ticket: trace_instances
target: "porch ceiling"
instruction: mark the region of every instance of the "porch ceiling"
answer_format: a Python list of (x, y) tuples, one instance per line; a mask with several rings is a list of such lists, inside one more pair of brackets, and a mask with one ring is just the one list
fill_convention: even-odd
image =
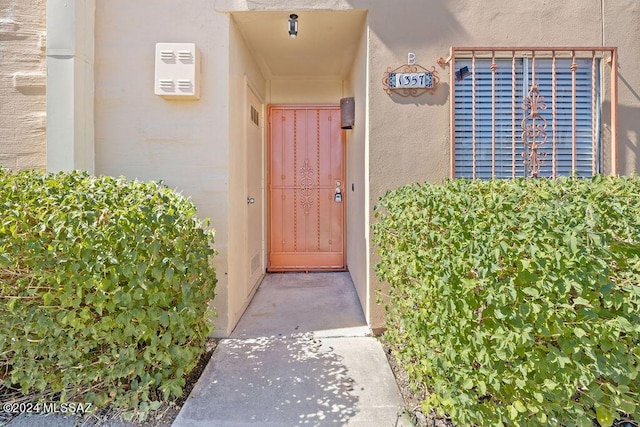
[[(232, 13), (232, 17), (263, 73), (267, 79), (306, 78), (344, 78), (350, 71), (362, 31), (366, 16), (366, 11), (360, 10), (338, 11), (302, 11), (292, 10), (284, 12), (240, 12)], [(298, 14), (299, 30), (297, 38), (290, 38), (288, 34), (288, 20), (291, 13)]]

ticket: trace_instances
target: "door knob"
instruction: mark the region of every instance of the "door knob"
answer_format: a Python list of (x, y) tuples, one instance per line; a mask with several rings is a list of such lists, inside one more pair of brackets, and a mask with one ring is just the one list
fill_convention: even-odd
[(248, 197), (247, 199), (247, 203), (250, 204), (254, 204), (255, 202), (255, 198), (251, 197)]

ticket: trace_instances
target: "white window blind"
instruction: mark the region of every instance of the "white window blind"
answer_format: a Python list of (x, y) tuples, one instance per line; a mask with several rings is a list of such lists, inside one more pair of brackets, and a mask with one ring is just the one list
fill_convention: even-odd
[[(491, 178), (493, 174), (493, 161), (495, 157), (495, 177), (500, 178), (510, 178), (515, 170), (515, 176), (529, 176), (523, 161), (522, 121), (527, 113), (521, 106), (531, 87), (533, 70), (531, 58), (496, 59), (495, 75), (492, 80), (491, 59), (477, 57), (474, 65), (471, 60), (456, 58), (456, 69), (468, 68), (469, 74), (455, 83), (455, 177), (472, 178), (475, 164), (475, 178)], [(573, 91), (571, 59), (557, 58), (555, 66), (555, 97), (554, 93), (552, 59), (536, 58), (534, 80), (546, 105), (546, 109), (538, 111), (546, 121), (546, 141), (538, 150), (539, 156), (546, 152), (538, 177), (552, 177), (552, 166), (555, 160), (556, 175), (571, 175), (573, 166)], [(577, 59), (576, 82), (575, 138), (576, 150), (575, 167), (578, 176), (587, 177), (593, 174), (592, 159), (596, 157), (596, 173), (600, 167), (600, 155), (599, 66), (593, 67), (592, 59)], [(471, 88), (475, 79), (475, 99)], [(536, 124), (542, 124), (542, 120), (537, 119)], [(596, 142), (594, 153), (593, 145), (594, 137)], [(594, 67), (596, 75), (592, 76)]]

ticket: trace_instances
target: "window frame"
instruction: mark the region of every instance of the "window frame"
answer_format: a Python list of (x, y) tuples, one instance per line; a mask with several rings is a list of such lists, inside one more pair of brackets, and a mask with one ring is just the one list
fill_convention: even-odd
[[(534, 61), (538, 61), (539, 67), (545, 60), (566, 61), (568, 57), (572, 62), (589, 60), (595, 65), (595, 76), (596, 82), (595, 98), (591, 104), (591, 126), (593, 154), (592, 174), (602, 173), (605, 169), (610, 174), (617, 174), (617, 119), (617, 49), (613, 47), (562, 47), (558, 48), (548, 47), (539, 48), (535, 47), (452, 47), (449, 58), (439, 58), (440, 65), (450, 64), (450, 86), (451, 90), (450, 107), (450, 178), (456, 177), (456, 87), (456, 72), (458, 68), (456, 62), (475, 60), (512, 60), (521, 61), (523, 70)], [(517, 162), (523, 162), (520, 153), (525, 149), (519, 134), (522, 132), (519, 120), (515, 120), (516, 124)], [(604, 120), (604, 100), (610, 102), (610, 114), (608, 118), (609, 139), (605, 142), (603, 138)], [(556, 136), (554, 128), (552, 136), (552, 124), (548, 123), (548, 141), (543, 150), (551, 151), (551, 138)], [(516, 111), (521, 114), (522, 94), (525, 89), (518, 88), (518, 97), (516, 97)], [(576, 173), (577, 153), (572, 145), (571, 173)], [(566, 174), (566, 164), (560, 174), (554, 164), (548, 176), (555, 177)], [(605, 83), (606, 70), (611, 78), (608, 88)], [(572, 69), (569, 73), (569, 78), (575, 78), (576, 72)], [(548, 109), (552, 108), (552, 100), (547, 98)], [(554, 152), (559, 160), (563, 155), (558, 152)], [(610, 150), (610, 157), (605, 161), (607, 151)], [(575, 128), (572, 124), (572, 135), (576, 134)], [(522, 79), (525, 88), (527, 86), (526, 79)], [(498, 175), (492, 170), (491, 177)], [(579, 103), (575, 104), (572, 115)], [(474, 172), (472, 178), (478, 178)], [(578, 145), (575, 139), (572, 144)], [(518, 176), (523, 176), (521, 170)], [(472, 75), (468, 79), (476, 77)], [(528, 172), (525, 176), (531, 176)]]

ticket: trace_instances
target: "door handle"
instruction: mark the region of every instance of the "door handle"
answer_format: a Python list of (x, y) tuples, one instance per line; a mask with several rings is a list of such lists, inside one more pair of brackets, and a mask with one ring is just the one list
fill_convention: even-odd
[(340, 203), (342, 202), (342, 192), (340, 186), (337, 186), (335, 190), (334, 199), (335, 202)]
[(255, 198), (251, 197), (248, 197), (247, 200), (247, 204), (254, 204), (255, 202)]

